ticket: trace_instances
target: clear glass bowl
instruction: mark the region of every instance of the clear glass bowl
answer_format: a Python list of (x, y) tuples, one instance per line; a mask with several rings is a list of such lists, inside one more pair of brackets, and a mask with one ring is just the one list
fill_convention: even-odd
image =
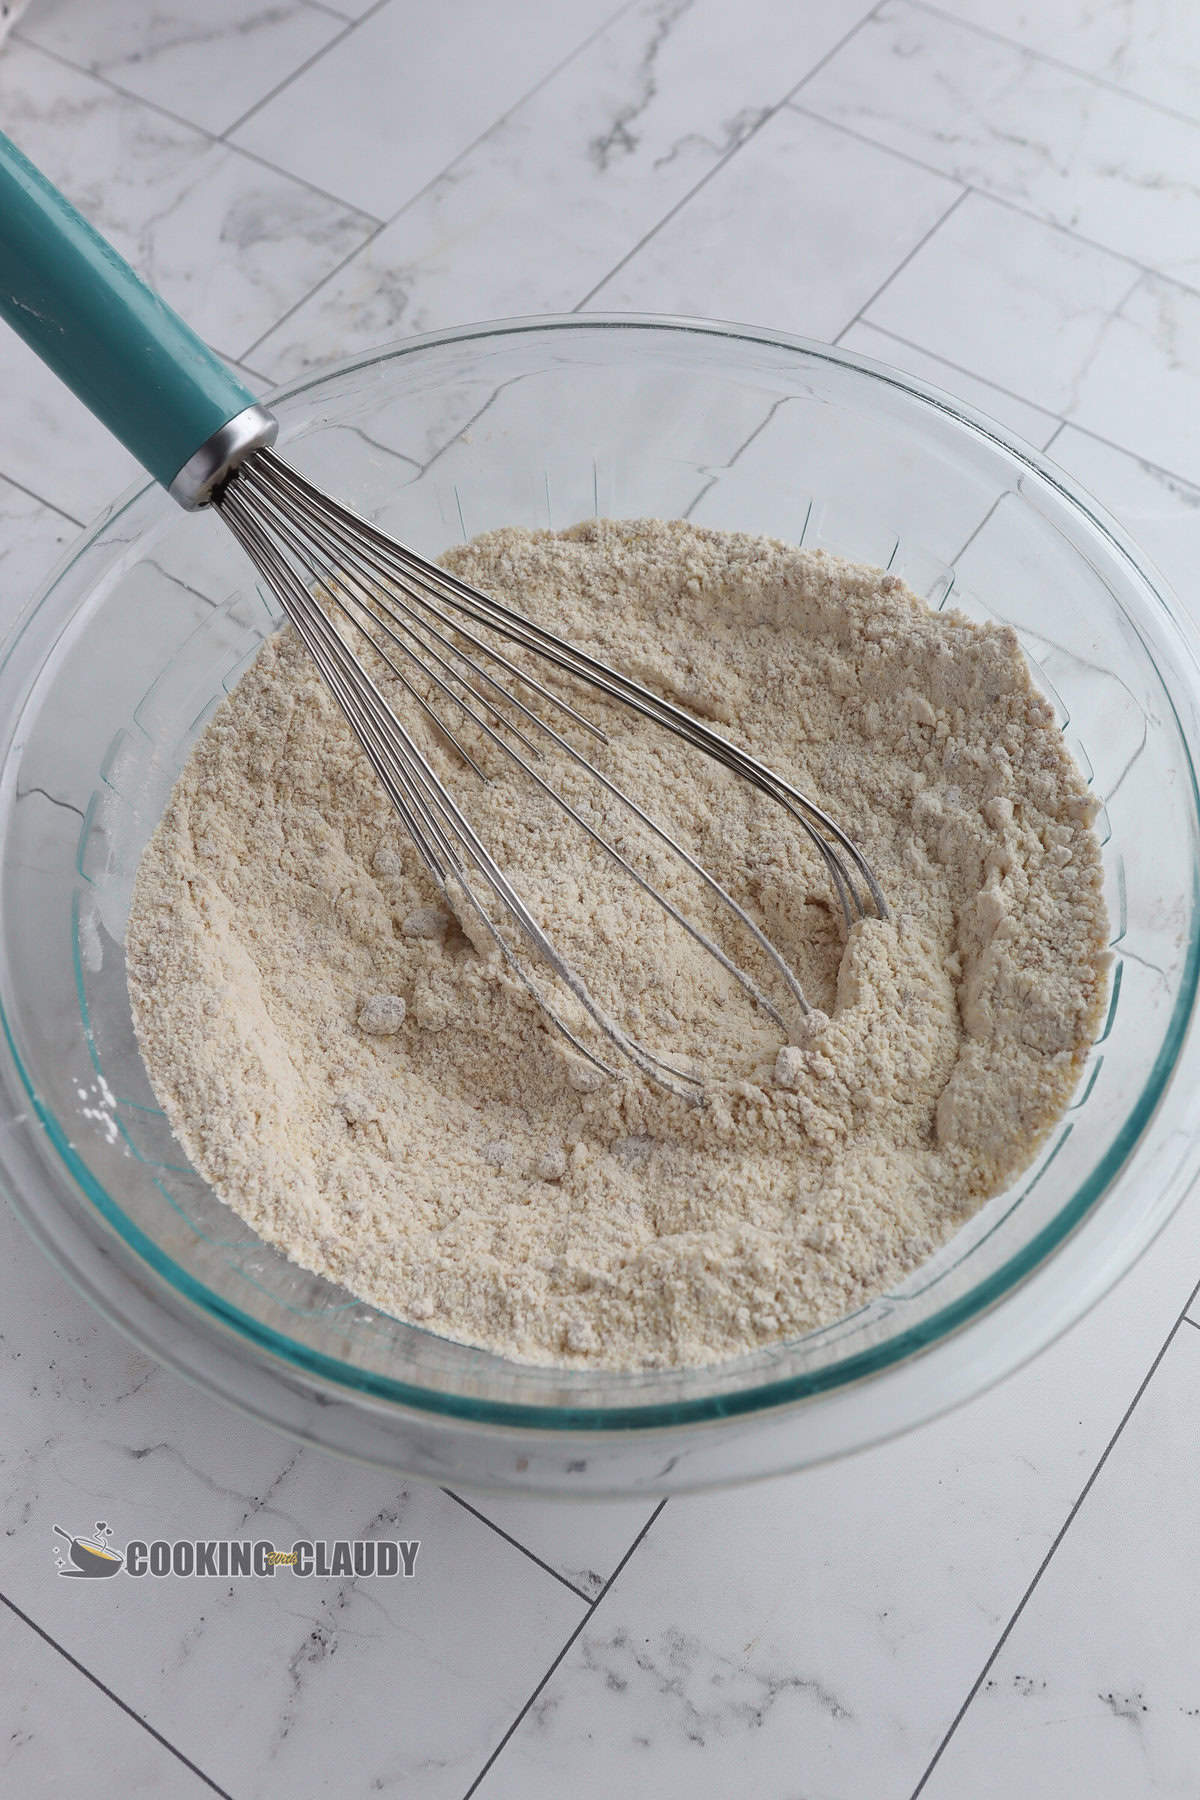
[(1098, 795), (1114, 956), (1110, 1011), (1073, 1105), (1034, 1166), (903, 1284), (837, 1325), (735, 1363), (665, 1372), (591, 1373), (518, 1365), (397, 1321), (293, 1265), (252, 1235), (184, 1162), (153, 1099), (131, 1030), (122, 948), (133, 870), (193, 740), (278, 616), (230, 538), (213, 517), (184, 515), (153, 487), (126, 496), (88, 533), (6, 643), (0, 668), (0, 1087), (0, 1174), (21, 1217), (89, 1298), (156, 1355), (262, 1419), (325, 1446), (446, 1482), (586, 1494), (656, 1492), (734, 1481), (836, 1455), (903, 1428), (977, 1391), (1046, 1344), (1125, 1270), (1168, 1216), (1196, 1165), (1193, 1009), (1197, 982), (1197, 654), (1195, 634), (1159, 578), (1104, 512), (1038, 454), (948, 396), (854, 355), (757, 331), (688, 321), (575, 317), (470, 328), (407, 342), (302, 381), (274, 396), (285, 451), (309, 474), (426, 553), (500, 523), (561, 527), (587, 515), (678, 516), (826, 547), (898, 570), (929, 601), (1012, 622)]

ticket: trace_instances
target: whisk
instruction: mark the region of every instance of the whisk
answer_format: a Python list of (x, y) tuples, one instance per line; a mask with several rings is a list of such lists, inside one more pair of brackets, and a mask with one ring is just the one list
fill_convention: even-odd
[(556, 1028), (589, 1064), (612, 1075), (616, 1071), (583, 1034), (585, 1017), (622, 1059), (678, 1093), (695, 1094), (702, 1079), (639, 1041), (596, 997), (555, 944), (443, 779), (413, 728), (420, 718), (436, 728), (474, 778), (488, 779), (466, 741), (474, 733), (512, 764), (744, 989), (787, 1034), (789, 1022), (759, 982), (672, 899), (554, 779), (553, 768), (567, 765), (688, 870), (729, 924), (745, 935), (762, 967), (775, 973), (801, 1016), (810, 1010), (802, 985), (787, 960), (747, 911), (683, 844), (577, 746), (576, 736), (603, 741), (606, 734), (576, 704), (572, 685), (599, 693), (714, 760), (781, 806), (817, 849), (848, 927), (871, 911), (886, 918), (884, 895), (862, 851), (829, 814), (748, 753), (651, 690), (417, 554), (317, 488), (274, 452), (278, 421), (0, 133), (0, 313), (186, 510), (211, 504), (241, 544), (302, 640), (378, 777), (422, 862), (460, 917), (486, 934)]

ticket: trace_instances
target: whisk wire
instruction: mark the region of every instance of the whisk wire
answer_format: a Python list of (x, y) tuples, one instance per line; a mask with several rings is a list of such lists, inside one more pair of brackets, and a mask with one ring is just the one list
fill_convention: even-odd
[[(368, 672), (363, 668), (246, 503), (244, 495), (230, 497), (224, 510), (232, 529), (268, 579), (342, 709), (428, 867), (447, 893), (457, 893), (481, 922), (516, 975), (567, 1040), (591, 1064), (612, 1076), (616, 1071), (579, 1038), (521, 964), (466, 877), (466, 863), (450, 833), (459, 836), (473, 865), (527, 938), (599, 1028), (632, 1061), (660, 1082), (689, 1097), (701, 1078), (662, 1057), (626, 1032), (598, 1003), (570, 965), (565, 962), (430, 767)], [(593, 836), (585, 819), (577, 820)]]
[(700, 1081), (629, 1034), (591, 994), (494, 859), (343, 631), (360, 638), (482, 782), (489, 778), (444, 712), (447, 706), (512, 763), (719, 964), (784, 1031), (785, 1018), (761, 987), (537, 768), (549, 743), (629, 813), (696, 877), (769, 959), (803, 1014), (810, 1010), (802, 986), (782, 953), (722, 884), (670, 832), (534, 708), (539, 703), (603, 743), (606, 733), (563, 697), (479, 634), (484, 629), (672, 732), (775, 800), (800, 825), (828, 871), (848, 928), (867, 911), (854, 876), (859, 876), (879, 917), (888, 915), (878, 883), (859, 847), (827, 813), (745, 752), (645, 687), (425, 560), (316, 488), (268, 449), (251, 455), (217, 497), (218, 508), (279, 599), (360, 742), (425, 865), (442, 888), (476, 916), (526, 990), (589, 1065), (615, 1073), (576, 1032), (530, 974), (473, 885), (469, 869), (604, 1036), (636, 1066), (679, 1093), (694, 1095)]

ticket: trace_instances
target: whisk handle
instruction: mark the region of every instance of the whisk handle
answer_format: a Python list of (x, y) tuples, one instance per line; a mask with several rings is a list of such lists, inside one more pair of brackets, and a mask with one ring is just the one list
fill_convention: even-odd
[(143, 284), (126, 262), (4, 134), (0, 132), (0, 315), (164, 487), (187, 507), (204, 503), (216, 482), (252, 449), (274, 441), (275, 422), (248, 390), (161, 298)]

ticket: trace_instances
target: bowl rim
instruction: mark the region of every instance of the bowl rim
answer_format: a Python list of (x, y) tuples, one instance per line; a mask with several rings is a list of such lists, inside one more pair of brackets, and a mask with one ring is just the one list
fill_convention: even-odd
[[(86, 1167), (56, 1116), (43, 1104), (23, 1063), (0, 993), (0, 1023), (5, 1050), (0, 1087), (9, 1119), (30, 1108), (61, 1165), (96, 1212), (139, 1261), (202, 1315), (269, 1359), (342, 1395), (444, 1418), (551, 1433), (598, 1433), (659, 1430), (769, 1412), (834, 1395), (944, 1346), (1027, 1284), (1090, 1216), (1145, 1134), (1175, 1077), (1200, 987), (1200, 868), (1193, 867), (1192, 931), (1175, 1004), (1137, 1102), (1101, 1161), (1036, 1236), (967, 1292), (889, 1339), (818, 1369), (765, 1380), (738, 1390), (646, 1403), (579, 1405), (495, 1399), (422, 1386), (352, 1364), (288, 1338), (204, 1285), (148, 1238)], [(537, 315), (471, 323), (408, 337), (330, 362), (269, 390), (265, 404), (297, 397), (341, 375), (448, 345), (556, 332), (635, 331), (746, 342), (845, 367), (884, 383), (966, 427), (1049, 487), (1067, 507), (1083, 514), (1160, 610), (1160, 623), (1193, 666), (1200, 693), (1200, 636), (1183, 610), (1171, 604), (1171, 587), (1115, 519), (1062, 469), (1011, 430), (931, 383), (858, 353), (778, 330), (683, 315), (605, 312)], [(140, 478), (107, 507), (68, 548), (0, 642), (0, 675), (69, 567), (154, 482)], [(1085, 1292), (1078, 1306), (1058, 1309), (1038, 1344), (1020, 1343), (992, 1378), (1008, 1373), (1083, 1314), (1142, 1252), (1174, 1208), (1165, 1211), (1103, 1283)], [(1200, 785), (1178, 709), (1164, 682), (1163, 692), (1184, 750), (1192, 809), (1200, 820)], [(0, 1187), (20, 1217), (27, 1213), (0, 1133)], [(21, 695), (23, 703), (76, 607), (38, 661)], [(94, 1055), (76, 943), (74, 974), (90, 1049)], [(563, 1385), (596, 1372), (542, 1367)], [(74, 1275), (68, 1256), (50, 1251), (69, 1275)], [(1190, 1183), (1172, 1182), (1174, 1205)], [(707, 1366), (716, 1374), (737, 1366), (728, 1361)], [(20, 1094), (12, 1092), (8, 1063), (17, 1073)], [(1199, 1142), (1190, 1151), (1191, 1170), (1200, 1159)], [(606, 1379), (619, 1382), (622, 1371), (607, 1370)]]

